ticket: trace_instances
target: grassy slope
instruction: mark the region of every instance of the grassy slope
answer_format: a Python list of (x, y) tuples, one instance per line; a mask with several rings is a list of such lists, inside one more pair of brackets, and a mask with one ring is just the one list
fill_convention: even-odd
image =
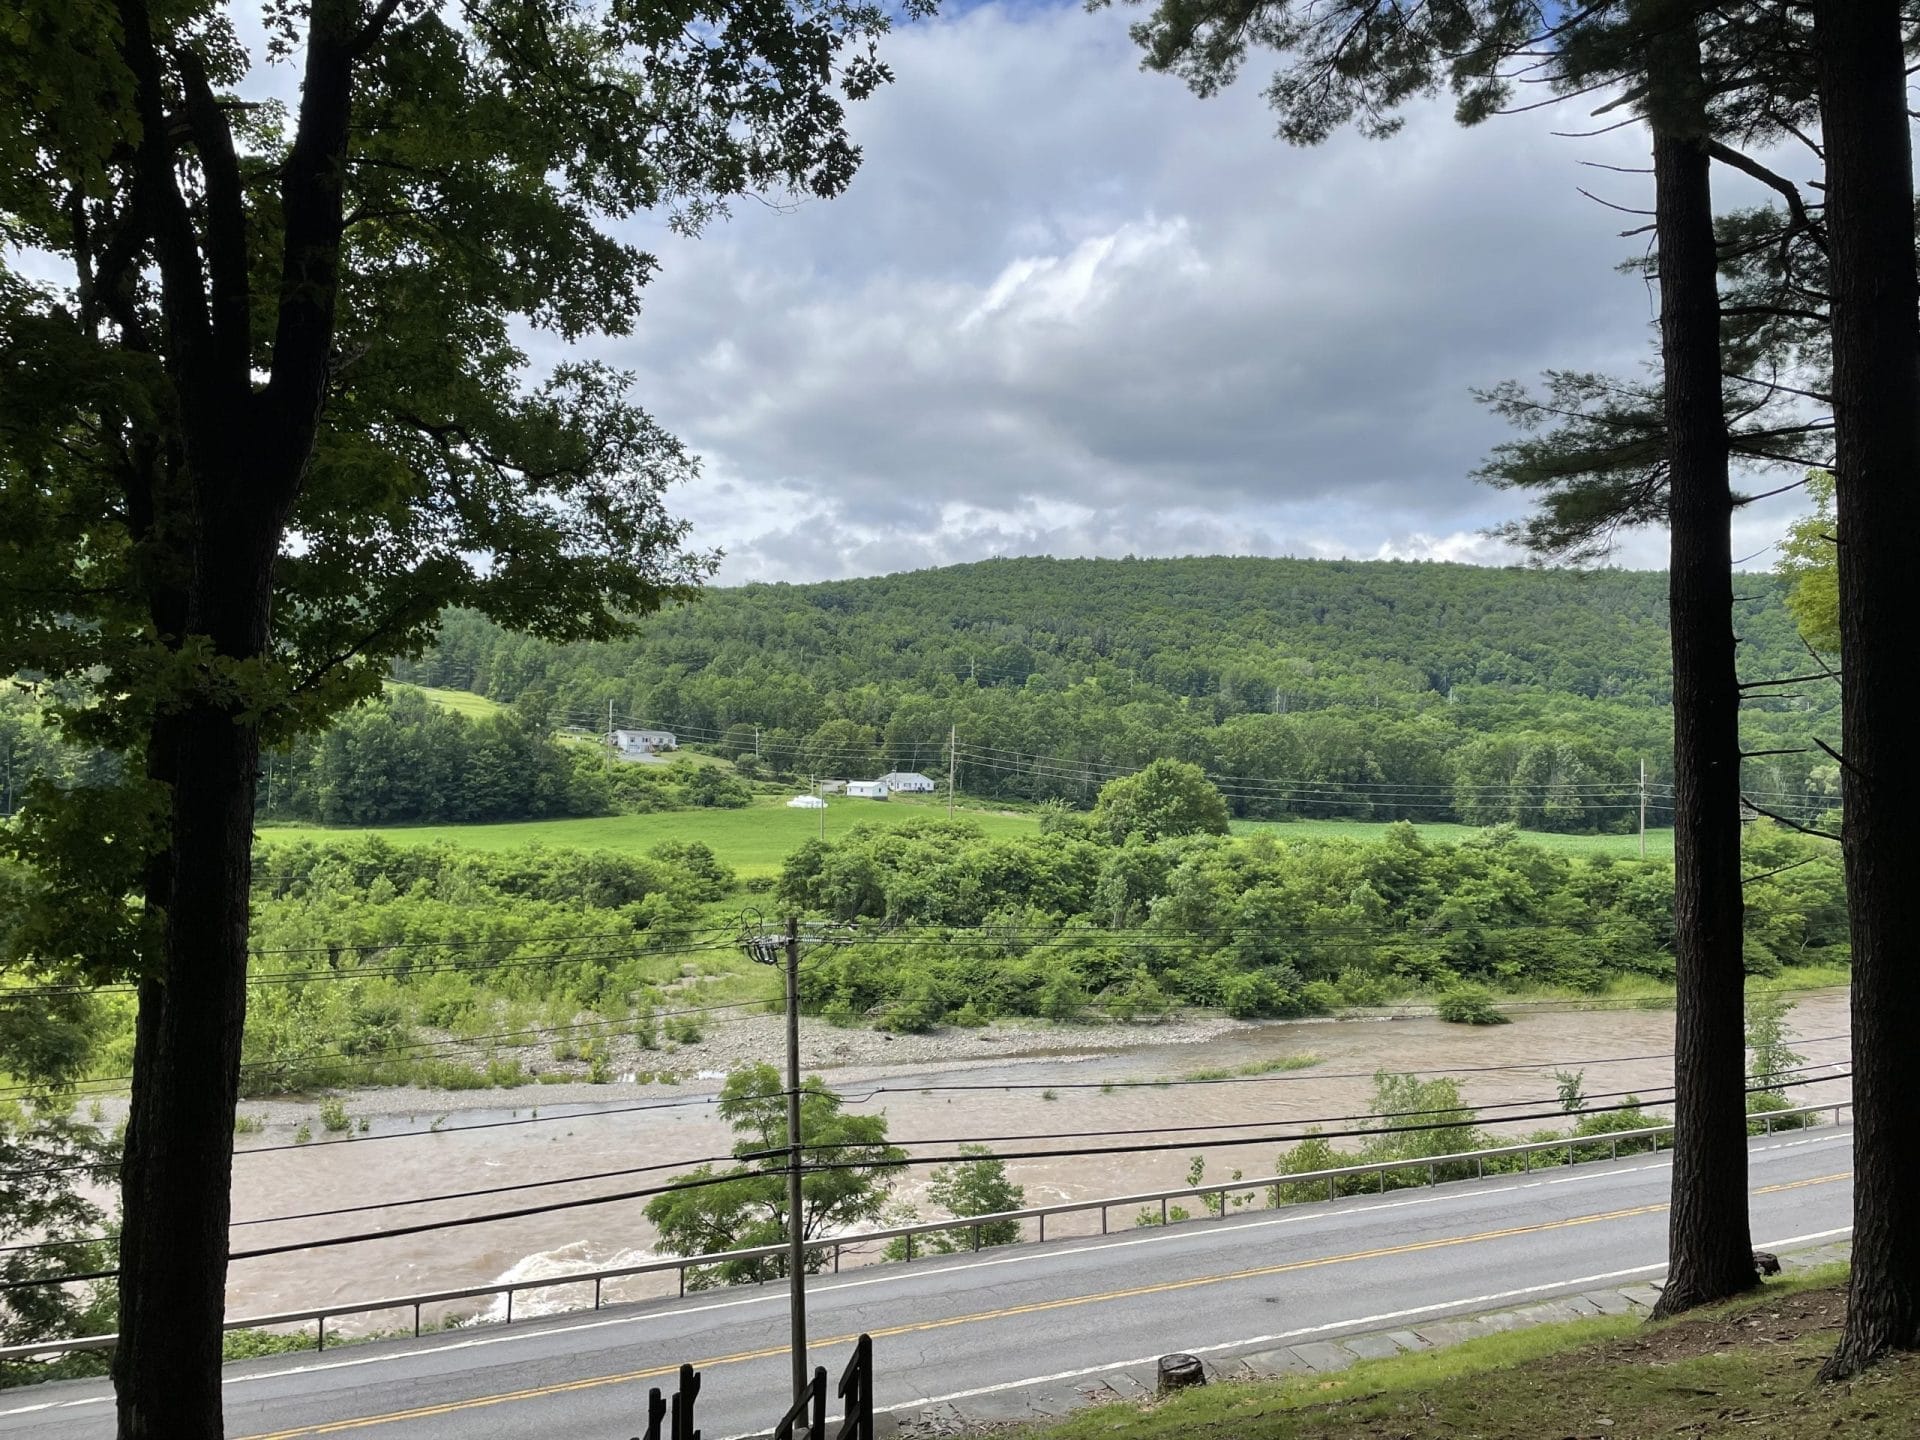
[(1348, 1371), (1278, 1382), (1210, 1385), (1151, 1407), (1113, 1406), (1083, 1412), (1059, 1425), (1028, 1433), (1031, 1440), (1367, 1440), (1549, 1440), (1553, 1437), (1741, 1436), (1745, 1440), (1803, 1440), (1810, 1435), (1904, 1438), (1920, 1432), (1920, 1359), (1901, 1356), (1847, 1385), (1819, 1386), (1813, 1370), (1834, 1344), (1843, 1302), (1838, 1267), (1767, 1285), (1762, 1295), (1664, 1325), (1648, 1326), (1629, 1315), (1518, 1331), (1435, 1351), (1361, 1364)]
[(495, 713), (504, 708), (497, 702), (484, 696), (465, 691), (419, 686), (402, 686), (387, 681), (388, 689), (410, 688), (418, 690), (427, 700), (443, 708), (461, 713), (471, 718), (478, 718)]

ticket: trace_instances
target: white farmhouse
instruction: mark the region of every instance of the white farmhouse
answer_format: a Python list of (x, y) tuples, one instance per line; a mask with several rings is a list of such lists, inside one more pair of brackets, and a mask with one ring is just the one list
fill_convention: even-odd
[(646, 756), (677, 749), (677, 739), (673, 733), (660, 730), (615, 729), (612, 733), (614, 748), (623, 756)]
[(935, 793), (936, 784), (934, 780), (918, 772), (900, 772), (896, 771), (883, 775), (878, 783), (885, 785), (890, 793)]
[(848, 781), (846, 789), (847, 795), (851, 798), (887, 799), (890, 793), (887, 785), (881, 779), (872, 781)]

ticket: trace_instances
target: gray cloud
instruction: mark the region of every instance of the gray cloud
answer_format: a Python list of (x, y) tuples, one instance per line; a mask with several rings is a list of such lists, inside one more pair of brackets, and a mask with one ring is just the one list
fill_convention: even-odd
[[(1639, 165), (1644, 141), (1632, 130), (1577, 142), (1552, 137), (1553, 117), (1532, 114), (1461, 132), (1438, 105), (1386, 144), (1345, 136), (1307, 152), (1280, 143), (1255, 82), (1203, 103), (1174, 81), (1141, 73), (1121, 15), (986, 8), (901, 33), (889, 48), (899, 81), (856, 115), (866, 162), (848, 197), (784, 210), (750, 205), (693, 243), (649, 235), (665, 262), (639, 333), (607, 351), (639, 374), (642, 401), (706, 457), (706, 478), (675, 499), (703, 542), (728, 548), (727, 580), (870, 573), (1007, 553), (1101, 554), (1211, 552), (1510, 558), (1477, 532), (1519, 507), (1467, 477), (1504, 430), (1472, 401), (1469, 388), (1553, 366), (1629, 367), (1644, 362), (1654, 304), (1643, 283), (1613, 272), (1634, 243), (1618, 237), (1624, 218), (1578, 195), (1601, 176), (1609, 199), (1640, 204), (1640, 178), (1580, 169), (1581, 161)], [(1778, 506), (1742, 522), (1754, 549), (1776, 536)], [(1658, 564), (1663, 541), (1644, 536), (1622, 558)]]

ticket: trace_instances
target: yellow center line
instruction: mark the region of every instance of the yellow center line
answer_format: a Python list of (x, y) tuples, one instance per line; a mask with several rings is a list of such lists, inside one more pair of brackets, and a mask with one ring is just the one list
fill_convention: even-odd
[(1853, 1172), (1850, 1170), (1831, 1174), (1756, 1188), (1752, 1193), (1756, 1195), (1770, 1194), (1810, 1187), (1852, 1178)]
[[(1665, 1212), (1670, 1206), (1658, 1203), (1556, 1220), (1249, 1268), (1224, 1273), (1049, 1300), (869, 1330), (874, 1339), (919, 1333), (1037, 1313), (1134, 1298), (1565, 1229)], [(566, 1394), (677, 1374), (679, 1366), (674, 1364), (551, 1384), (351, 1419), (326, 1422), (249, 1436), (242, 1440), (293, 1440)], [(696, 1360), (693, 1365), (700, 1371), (786, 1355), (787, 1346), (779, 1345)], [(1850, 1179), (1851, 1171), (1757, 1188), (1756, 1196)], [(848, 1334), (813, 1341), (819, 1349), (851, 1344), (859, 1337)]]

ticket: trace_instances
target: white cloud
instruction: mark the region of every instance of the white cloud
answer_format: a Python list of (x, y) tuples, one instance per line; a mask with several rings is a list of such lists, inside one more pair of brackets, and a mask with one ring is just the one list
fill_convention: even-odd
[[(707, 458), (706, 478), (677, 499), (703, 543), (727, 547), (726, 580), (868, 573), (1005, 553), (1101, 554), (1206, 552), (1429, 556), (1504, 562), (1512, 553), (1479, 533), (1520, 507), (1468, 478), (1503, 429), (1473, 402), (1469, 389), (1552, 366), (1629, 367), (1644, 361), (1655, 305), (1644, 284), (1612, 269), (1635, 243), (1618, 238), (1618, 217), (1578, 195), (1595, 177), (1580, 161), (1639, 165), (1644, 142), (1630, 130), (1580, 142), (1554, 138), (1552, 117), (1532, 115), (1461, 131), (1438, 105), (1386, 144), (1344, 135), (1313, 151), (1277, 142), (1258, 79), (1204, 102), (1170, 79), (1141, 73), (1121, 15), (986, 7), (901, 32), (888, 48), (899, 81), (856, 113), (866, 161), (847, 197), (783, 210), (749, 206), (693, 243), (649, 233), (665, 264), (638, 334), (605, 349), (640, 374), (640, 399)], [(1634, 538), (1621, 559), (1659, 564), (1664, 537)], [(1639, 204), (1637, 177), (1612, 175), (1607, 199)]]

